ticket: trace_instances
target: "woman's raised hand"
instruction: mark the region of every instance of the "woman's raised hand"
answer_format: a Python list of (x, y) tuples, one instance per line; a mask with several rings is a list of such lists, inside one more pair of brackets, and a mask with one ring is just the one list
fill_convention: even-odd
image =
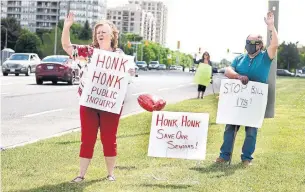
[(74, 22), (74, 13), (72, 12), (70, 12), (65, 19), (64, 23), (64, 27), (66, 27), (70, 28)]

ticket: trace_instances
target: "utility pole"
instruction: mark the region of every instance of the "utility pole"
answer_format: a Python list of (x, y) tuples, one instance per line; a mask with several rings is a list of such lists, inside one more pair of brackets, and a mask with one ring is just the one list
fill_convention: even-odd
[[(273, 60), (271, 66), (269, 74), (268, 83), (268, 97), (266, 110), (265, 114), (265, 118), (274, 118), (275, 110), (275, 99), (276, 81), (277, 61), (277, 55)], [(278, 33), (279, 8), (279, 0), (269, 0), (268, 3), (268, 10), (273, 12), (274, 14), (274, 21), (275, 27)], [(270, 32), (268, 29), (267, 34), (267, 48), (270, 44)]]
[(144, 43), (142, 43), (141, 46), (141, 61), (143, 61), (143, 53)]
[(58, 24), (59, 18), (60, 12), (59, 14), (59, 9), (60, 5), (59, 7), (59, 1), (57, 1), (57, 12), (56, 21), (55, 36), (54, 51), (54, 55), (56, 55), (57, 49), (57, 38)]
[(68, 0), (67, 3), (67, 16), (69, 14), (70, 10), (70, 0)]
[(7, 28), (3, 25), (0, 26), (3, 27), (5, 29), (6, 33), (5, 45), (4, 48), (7, 48), (7, 33), (8, 35)]
[(176, 57), (176, 64), (179, 65), (180, 60), (179, 55), (180, 57), (180, 51), (179, 53), (180, 49), (180, 41), (177, 41), (177, 51), (178, 55)]

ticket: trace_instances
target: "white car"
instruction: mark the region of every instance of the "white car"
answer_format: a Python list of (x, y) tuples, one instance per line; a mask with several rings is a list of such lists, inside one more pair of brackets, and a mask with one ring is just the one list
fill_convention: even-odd
[(177, 66), (176, 69), (177, 70), (183, 71), (183, 67), (181, 66)]
[(304, 74), (302, 70), (297, 70), (296, 72), (296, 76), (299, 77), (305, 77), (305, 72)]
[(16, 53), (14, 54), (13, 54), (4, 62), (2, 66), (2, 70), (3, 76), (8, 76), (8, 74), (15, 74), (15, 76), (19, 76), (19, 74), (24, 74), (29, 77), (30, 73), (34, 73), (36, 69), (36, 66), (41, 63), (41, 59), (39, 57), (36, 53)]
[(159, 67), (159, 61), (151, 61), (148, 66), (149, 70), (154, 69), (158, 69)]

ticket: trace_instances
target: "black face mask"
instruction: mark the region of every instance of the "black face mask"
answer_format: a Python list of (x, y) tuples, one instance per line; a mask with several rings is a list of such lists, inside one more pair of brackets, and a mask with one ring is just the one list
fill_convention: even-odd
[(263, 42), (261, 41), (254, 41), (246, 40), (246, 44), (245, 49), (247, 50), (248, 54), (252, 55), (253, 54), (257, 52), (258, 50), (257, 48), (256, 50), (256, 45), (260, 45), (259, 44)]
[(256, 45), (254, 44), (255, 45), (251, 44), (246, 44), (245, 49), (247, 50), (248, 54), (252, 55), (253, 54), (257, 52), (259, 50), (256, 49)]

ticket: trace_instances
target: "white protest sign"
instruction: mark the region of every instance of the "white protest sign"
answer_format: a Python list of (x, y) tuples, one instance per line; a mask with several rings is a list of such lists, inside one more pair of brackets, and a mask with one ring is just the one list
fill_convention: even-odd
[(89, 107), (117, 114), (119, 114), (126, 94), (128, 83), (130, 76), (128, 70), (134, 66), (134, 57), (114, 52), (105, 51), (97, 49), (94, 49), (93, 56), (92, 54), (91, 62), (88, 66), (88, 77), (85, 83), (85, 86), (80, 99), (80, 105)]
[(267, 103), (268, 90), (268, 86), (267, 84), (249, 81), (247, 85), (243, 85), (240, 80), (228, 79), (222, 79), (219, 96), (218, 108), (216, 122), (218, 124), (225, 124), (240, 125), (252, 127), (259, 128), (261, 127), (263, 122)]
[(151, 129), (150, 134), (148, 153), (148, 156), (156, 157), (179, 158), (183, 159), (204, 160), (206, 155), (206, 148), (208, 128), (209, 118), (209, 114), (205, 113), (172, 112), (160, 111), (154, 111), (152, 117)]

